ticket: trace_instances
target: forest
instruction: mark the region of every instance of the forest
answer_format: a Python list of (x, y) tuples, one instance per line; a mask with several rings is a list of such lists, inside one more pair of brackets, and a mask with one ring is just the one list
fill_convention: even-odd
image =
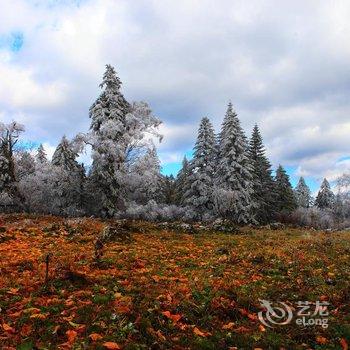
[[(232, 104), (228, 104), (220, 131), (216, 133), (209, 118), (203, 117), (200, 123), (192, 159), (183, 159), (182, 168), (176, 176), (163, 176), (155, 144), (163, 138), (157, 130), (162, 121), (154, 115), (146, 102), (128, 102), (121, 92), (121, 81), (112, 65), (107, 65), (100, 87), (103, 91), (89, 109), (90, 129), (69, 140), (63, 136), (50, 161), (42, 145), (36, 149), (30, 148), (20, 139), (26, 127), (14, 121), (8, 124), (0, 123), (0, 210), (4, 212), (18, 212), (55, 215), (67, 217), (91, 216), (105, 218), (122, 218), (158, 221), (211, 222), (217, 220), (226, 220), (236, 225), (265, 225), (275, 222), (281, 222), (317, 228), (333, 229), (350, 227), (349, 192), (350, 176), (346, 173), (336, 181), (334, 194), (328, 181), (324, 179), (315, 199), (302, 176), (293, 190), (287, 173), (282, 165), (273, 170), (267, 156), (258, 124), (254, 126), (251, 138), (247, 138)], [(85, 165), (78, 162), (78, 156), (85, 152), (91, 152), (91, 164)]]

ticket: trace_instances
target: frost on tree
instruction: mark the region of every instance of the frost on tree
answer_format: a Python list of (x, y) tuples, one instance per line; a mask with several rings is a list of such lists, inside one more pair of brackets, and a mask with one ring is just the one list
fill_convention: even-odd
[(203, 220), (212, 216), (213, 212), (213, 194), (212, 194), (214, 182), (215, 161), (216, 145), (214, 129), (210, 121), (206, 116), (201, 121), (196, 142), (194, 149), (194, 155), (190, 167), (190, 173), (188, 177), (189, 186), (184, 196), (184, 205), (189, 207), (194, 213), (196, 219)]
[(132, 103), (128, 103), (120, 91), (121, 82), (112, 66), (107, 64), (102, 83), (100, 85), (103, 91), (99, 97), (91, 107), (90, 112), (91, 123), (90, 132), (87, 136), (87, 142), (91, 144), (92, 148), (92, 157), (93, 161), (91, 174), (93, 183), (97, 188), (100, 197), (102, 214), (109, 217), (116, 215), (118, 211), (125, 209), (125, 198), (127, 195), (125, 181), (130, 165), (139, 154), (139, 152), (150, 144), (150, 138), (147, 139), (147, 135), (161, 138), (155, 129), (161, 124), (160, 120), (154, 117), (149, 107), (146, 102)]
[(300, 177), (299, 181), (295, 189), (295, 195), (296, 201), (298, 206), (304, 208), (308, 208), (312, 206), (312, 199), (311, 192), (308, 186), (307, 186), (303, 177)]
[(176, 178), (175, 187), (175, 203), (178, 205), (183, 205), (184, 203), (184, 196), (187, 191), (188, 191), (190, 184), (189, 186), (190, 167), (190, 163), (187, 159), (185, 155), (182, 162), (182, 167), (178, 173)]
[(254, 196), (253, 197), (256, 205), (255, 210), (255, 219), (261, 224), (270, 222), (274, 215), (275, 193), (274, 182), (272, 176), (271, 164), (265, 154), (265, 150), (260, 132), (258, 126), (255, 124), (249, 144), (248, 153), (252, 168)]
[(330, 185), (326, 178), (325, 178), (322, 183), (319, 191), (316, 198), (315, 203), (316, 206), (321, 209), (332, 208), (333, 205), (335, 200), (335, 196), (333, 192), (331, 190)]
[(39, 145), (36, 156), (36, 160), (39, 165), (41, 164), (41, 165), (46, 163), (48, 162), (47, 155), (44, 148), (42, 144)]
[(162, 177), (160, 172), (161, 168), (160, 163), (155, 147), (152, 147), (147, 150), (145, 154), (138, 159), (132, 166), (130, 170), (130, 174), (128, 175), (129, 191), (131, 199), (140, 204), (146, 204), (150, 200), (154, 200), (158, 202), (161, 196), (160, 194)]
[(24, 131), (24, 126), (15, 122), (13, 122), (8, 124), (0, 123), (0, 198), (6, 197), (6, 195), (13, 199), (14, 203), (21, 206), (23, 203), (23, 199), (18, 189), (17, 184), (14, 153), (16, 145), (19, 139), (20, 134)]
[(280, 164), (276, 171), (275, 181), (276, 201), (275, 203), (276, 207), (276, 211), (280, 213), (285, 212), (290, 212), (296, 209), (297, 205), (293, 189), (289, 180), (289, 177), (284, 168)]
[(219, 136), (219, 142), (216, 186), (214, 196), (216, 210), (219, 215), (240, 224), (255, 222), (253, 215), (253, 211), (255, 207), (253, 199), (253, 184), (252, 167), (249, 161), (247, 140), (241, 127), (237, 115), (234, 111), (230, 102), (222, 125), (221, 132)]

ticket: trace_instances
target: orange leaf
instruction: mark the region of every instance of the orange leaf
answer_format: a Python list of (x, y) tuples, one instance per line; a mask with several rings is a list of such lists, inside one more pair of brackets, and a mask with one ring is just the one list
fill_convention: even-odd
[(161, 313), (163, 314), (163, 315), (170, 319), (175, 323), (179, 321), (180, 320), (182, 316), (178, 314), (172, 314), (168, 311), (165, 311)]
[(96, 333), (93, 333), (89, 335), (89, 337), (92, 341), (96, 341), (101, 339), (103, 338), (100, 334)]
[(121, 349), (119, 345), (117, 343), (113, 342), (106, 342), (102, 345), (107, 349), (112, 350), (117, 350)]
[(9, 325), (5, 323), (3, 323), (2, 326), (5, 332), (11, 333), (15, 333), (15, 329)]
[(196, 327), (194, 327), (193, 331), (197, 336), (206, 337), (210, 335), (212, 335), (208, 332), (203, 332)]
[(72, 344), (72, 342), (73, 344), (77, 336), (77, 332), (73, 330), (68, 330), (67, 332), (66, 330), (66, 335), (68, 339), (68, 343)]
[(343, 350), (348, 350), (348, 344), (345, 338), (342, 338), (340, 341), (340, 343), (342, 347)]
[(321, 336), (317, 336), (316, 339), (317, 343), (322, 344), (326, 344), (328, 342), (327, 338)]
[(165, 341), (166, 339), (164, 335), (162, 334), (161, 330), (157, 330), (155, 333), (160, 340)]
[(233, 329), (233, 328), (235, 324), (233, 322), (229, 322), (228, 324), (222, 326), (222, 329), (226, 330), (230, 330)]

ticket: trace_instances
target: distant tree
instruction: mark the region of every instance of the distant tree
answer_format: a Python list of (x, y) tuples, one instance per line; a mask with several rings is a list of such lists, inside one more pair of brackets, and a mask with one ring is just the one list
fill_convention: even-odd
[(297, 208), (296, 198), (295, 198), (293, 190), (290, 182), (289, 177), (284, 168), (280, 164), (276, 171), (275, 181), (276, 197), (276, 211), (280, 213), (283, 212), (290, 212)]
[(174, 205), (176, 202), (177, 195), (176, 186), (176, 181), (173, 175), (171, 173), (170, 177), (169, 175), (162, 176), (161, 181), (161, 199), (160, 201), (168, 205)]
[(21, 151), (16, 154), (15, 170), (16, 168), (16, 176), (17, 180), (20, 180), (24, 178), (29, 175), (33, 174), (35, 171), (35, 158), (27, 151)]
[(40, 165), (45, 164), (48, 162), (47, 155), (44, 148), (42, 144), (40, 144), (37, 150), (37, 153), (35, 158), (37, 163)]
[(182, 162), (182, 167), (178, 173), (176, 178), (175, 187), (175, 203), (179, 205), (183, 205), (184, 203), (184, 195), (188, 190), (190, 186), (189, 180), (190, 172), (191, 172), (190, 167), (190, 163), (185, 156)]
[(252, 174), (253, 170), (249, 160), (247, 140), (241, 127), (237, 115), (233, 110), (232, 104), (229, 103), (219, 138), (218, 162), (216, 175), (216, 186), (214, 194), (216, 211), (219, 216), (230, 219), (239, 224), (245, 224), (251, 222), (257, 222), (254, 218), (254, 212), (255, 206), (254, 201), (253, 176)]
[(76, 159), (78, 155), (74, 150), (72, 146), (66, 137), (67, 136), (63, 136), (54, 153), (52, 159), (52, 164), (55, 166), (59, 166), (68, 171), (76, 171), (77, 169), (81, 170), (81, 166), (79, 164)]
[(254, 193), (253, 197), (256, 204), (255, 219), (260, 223), (267, 223), (271, 221), (274, 215), (275, 199), (275, 188), (272, 174), (271, 165), (265, 154), (265, 150), (260, 132), (258, 126), (255, 124), (250, 141), (248, 151), (250, 161), (252, 166), (253, 184)]
[(307, 186), (303, 177), (300, 177), (299, 181), (294, 191), (297, 204), (299, 207), (308, 208), (312, 205), (312, 199), (311, 192), (308, 186)]
[(216, 149), (215, 133), (212, 125), (210, 121), (206, 116), (201, 121), (196, 142), (194, 149), (194, 154), (190, 168), (190, 173), (187, 179), (189, 183), (188, 189), (184, 195), (184, 204), (192, 209), (195, 214), (195, 219), (204, 220), (202, 219), (209, 218), (213, 213), (213, 199), (212, 194), (214, 183), (215, 155)]
[(316, 206), (321, 209), (330, 208), (332, 208), (333, 204), (334, 204), (335, 196), (333, 192), (331, 190), (330, 185), (326, 178), (324, 178), (319, 191), (316, 198), (315, 203)]
[(161, 198), (161, 183), (162, 177), (160, 172), (161, 168), (160, 163), (155, 147), (148, 149), (145, 154), (138, 159), (133, 165), (130, 169), (130, 173), (126, 178), (127, 182), (126, 186), (130, 186), (129, 192), (131, 195), (131, 199), (141, 204), (146, 204), (148, 201), (153, 200), (159, 202)]

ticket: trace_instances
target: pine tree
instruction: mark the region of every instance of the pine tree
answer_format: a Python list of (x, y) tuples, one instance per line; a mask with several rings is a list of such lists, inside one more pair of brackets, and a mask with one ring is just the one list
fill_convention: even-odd
[(176, 181), (175, 177), (171, 174), (172, 175), (168, 175), (162, 176), (161, 181), (161, 195), (160, 202), (161, 202), (167, 205), (174, 205), (176, 202), (176, 194), (177, 196), (176, 187)]
[(61, 141), (57, 147), (53, 155), (52, 160), (52, 165), (61, 167), (66, 170), (69, 171), (73, 172), (78, 170), (81, 171), (81, 167), (77, 161), (76, 159), (78, 155), (72, 148), (70, 143), (64, 135)]
[(195, 218), (201, 220), (211, 215), (213, 211), (213, 201), (212, 194), (214, 182), (215, 155), (216, 149), (215, 135), (213, 127), (210, 121), (206, 116), (201, 121), (199, 128), (198, 135), (194, 149), (194, 155), (191, 164), (191, 171), (188, 180), (190, 185), (184, 196), (184, 205), (188, 206), (195, 212)]
[(184, 203), (184, 194), (188, 191), (190, 186), (189, 182), (190, 170), (190, 163), (185, 156), (183, 159), (182, 163), (182, 167), (178, 173), (176, 178), (175, 185), (175, 203), (178, 205), (183, 205)]
[(129, 183), (132, 184), (129, 191), (133, 200), (141, 204), (145, 204), (151, 200), (159, 201), (161, 198), (161, 183), (162, 177), (160, 172), (161, 170), (160, 160), (159, 159), (155, 148), (154, 146), (148, 149), (144, 155), (131, 167), (129, 176), (131, 177)]
[(248, 149), (249, 157), (252, 166), (253, 184), (254, 193), (253, 197), (256, 204), (255, 219), (261, 224), (270, 222), (274, 215), (274, 209), (275, 193), (274, 182), (272, 176), (271, 164), (265, 154), (265, 150), (260, 132), (258, 127), (256, 124), (253, 130)]
[(312, 205), (312, 199), (311, 192), (308, 186), (307, 186), (303, 177), (300, 177), (299, 181), (295, 189), (295, 196), (297, 204), (299, 207), (308, 208)]
[(319, 191), (318, 193), (315, 201), (315, 205), (321, 209), (332, 208), (333, 204), (334, 204), (335, 196), (333, 192), (331, 190), (330, 185), (326, 178), (324, 178)]
[(40, 144), (37, 150), (36, 158), (35, 158), (37, 163), (40, 165), (44, 164), (48, 162), (47, 157), (47, 155), (44, 148), (42, 144)]
[(125, 131), (125, 122), (126, 116), (130, 109), (130, 105), (120, 92), (121, 82), (114, 69), (111, 65), (107, 65), (106, 70), (103, 76), (103, 80), (100, 86), (103, 90), (101, 94), (94, 104), (90, 107), (91, 129), (93, 137), (92, 154), (93, 161), (92, 170), (93, 181), (98, 188), (101, 196), (103, 215), (111, 217), (115, 214), (117, 210), (124, 208), (124, 203), (121, 192), (121, 179), (117, 176), (117, 171), (122, 169), (125, 159), (125, 150), (118, 141), (122, 138)]
[(253, 215), (253, 211), (255, 207), (253, 196), (253, 183), (252, 168), (249, 161), (247, 140), (241, 127), (237, 114), (233, 111), (232, 104), (229, 103), (222, 127), (219, 137), (219, 147), (215, 197), (216, 210), (219, 215), (230, 219), (239, 224), (244, 224), (250, 222), (256, 222)]
[(280, 164), (276, 172), (275, 180), (276, 198), (276, 211), (280, 213), (293, 211), (297, 206), (296, 200), (294, 194), (291, 184), (289, 180), (289, 177), (284, 168)]
[(158, 118), (154, 117), (148, 105), (144, 102), (129, 104), (120, 92), (121, 82), (112, 66), (107, 65), (103, 80), (100, 86), (103, 90), (101, 94), (94, 104), (90, 107), (90, 115), (91, 121), (90, 132), (87, 136), (92, 147), (92, 155), (93, 161), (91, 173), (92, 178), (90, 182), (92, 188), (94, 187), (99, 198), (101, 215), (111, 217), (115, 216), (118, 212), (125, 210), (125, 199), (129, 195), (124, 191), (131, 186), (125, 183), (130, 165), (145, 148), (149, 148), (149, 144), (145, 139), (145, 134), (152, 134), (161, 138), (156, 129), (161, 122)]

